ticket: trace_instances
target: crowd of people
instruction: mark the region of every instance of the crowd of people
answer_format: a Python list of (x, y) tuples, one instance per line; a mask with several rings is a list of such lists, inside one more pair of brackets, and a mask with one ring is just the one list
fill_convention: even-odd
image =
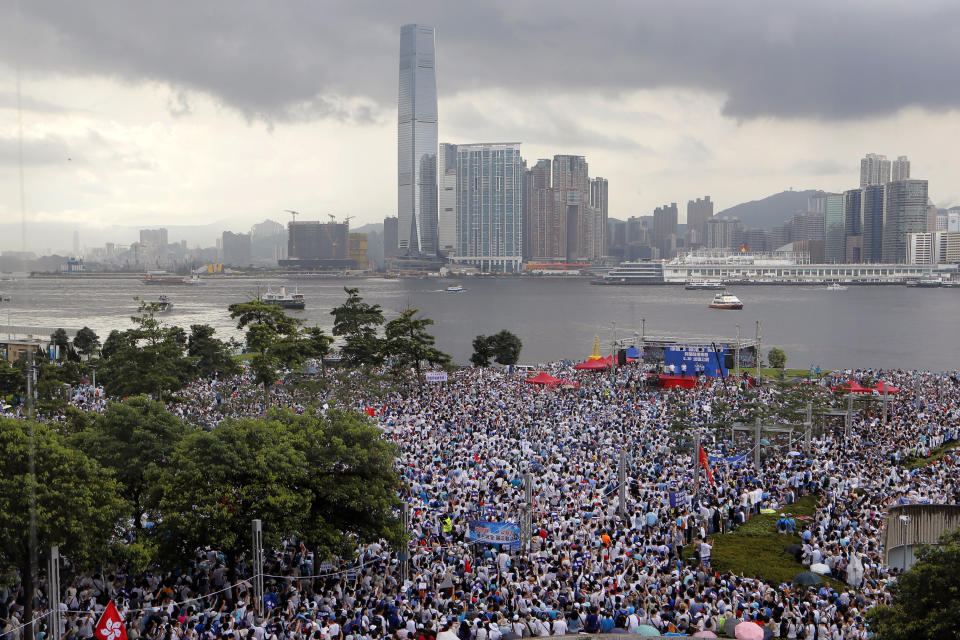
[[(890, 401), (885, 423), (878, 404), (856, 410), (849, 434), (827, 425), (815, 430), (809, 447), (792, 434), (771, 435), (767, 445), (714, 426), (743, 419), (761, 405), (772, 414), (794, 399), (775, 384), (748, 391), (721, 379), (701, 378), (694, 389), (655, 390), (634, 366), (606, 372), (576, 372), (565, 362), (544, 367), (555, 376), (580, 383), (576, 388), (543, 388), (525, 383), (522, 376), (495, 369), (463, 369), (419, 392), (375, 394), (357, 384), (353, 406), (370, 408), (385, 437), (399, 446), (396, 462), (408, 515), (409, 548), (392, 550), (385, 542), (364, 545), (354, 559), (318, 558), (295, 539), (269, 554), (264, 572), (267, 593), (262, 611), (254, 600), (251, 558), (225, 558), (215, 549), (199, 549), (184, 573), (131, 575), (118, 572), (76, 577), (61, 600), (63, 638), (85, 640), (107, 601), (117, 602), (132, 640), (377, 640), (493, 640), (586, 633), (731, 635), (735, 624), (753, 620), (771, 637), (825, 640), (868, 638), (865, 614), (871, 607), (888, 602), (899, 571), (886, 563), (881, 537), (886, 511), (897, 504), (956, 504), (960, 495), (956, 454), (948, 452), (935, 463), (909, 470), (904, 463), (960, 438), (960, 387), (956, 377), (913, 371), (850, 371), (849, 378), (883, 379), (901, 389)], [(827, 565), (832, 581), (814, 585), (770, 582), (713, 565), (714, 540), (761, 513), (777, 513), (776, 531), (800, 538), (794, 549), (800, 566)], [(263, 392), (246, 373), (232, 379), (196, 381), (170, 401), (170, 410), (191, 423), (210, 430), (227, 417), (263, 413)], [(335, 403), (333, 397), (301, 392), (296, 385), (277, 385), (270, 402), (302, 411)], [(19, 640), (24, 631), (17, 615), (23, 599), (14, 587), (0, 591), (3, 640)], [(520, 523), (528, 512), (530, 524), (518, 539), (499, 545), (478, 540), (476, 523)], [(73, 402), (88, 410), (103, 410), (102, 390), (80, 389)], [(806, 495), (817, 504), (808, 517), (797, 517), (790, 507)], [(693, 431), (698, 430), (710, 473), (691, 449)], [(41, 589), (36, 599), (41, 616), (48, 601)], [(762, 446), (760, 467), (753, 465), (753, 448)], [(625, 458), (625, 491), (621, 491), (621, 458)], [(830, 395), (827, 388), (816, 385), (810, 394)]]

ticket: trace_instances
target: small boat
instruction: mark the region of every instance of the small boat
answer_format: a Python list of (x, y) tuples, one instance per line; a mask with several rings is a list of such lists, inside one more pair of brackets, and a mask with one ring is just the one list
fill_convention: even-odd
[(960, 280), (943, 280), (941, 284), (941, 288), (960, 288)]
[(937, 288), (941, 287), (943, 281), (939, 278), (920, 278), (922, 279), (909, 280), (904, 283), (907, 287), (930, 288)]
[(447, 293), (448, 292), (462, 292), (466, 289), (460, 285), (451, 285), (446, 288)]
[(143, 282), (148, 285), (181, 285), (185, 282), (183, 278), (172, 275), (165, 271), (161, 270), (151, 271), (146, 273)]
[(189, 278), (184, 280), (182, 284), (189, 285), (203, 285), (207, 283), (199, 277), (199, 273), (193, 273)]
[(830, 291), (842, 291), (847, 290), (848, 287), (842, 285), (838, 283), (832, 283), (827, 285), (826, 289)]
[(171, 311), (173, 307), (172, 301), (165, 295), (160, 295), (157, 300), (157, 313), (167, 313)]
[(11, 300), (11, 296), (4, 294), (0, 294), (0, 302), (10, 302)]
[(709, 305), (709, 308), (719, 309), (738, 310), (743, 309), (743, 303), (735, 295), (725, 292), (723, 293), (717, 294)]
[(725, 284), (721, 281), (707, 280), (705, 281), (689, 281), (685, 283), (685, 290), (725, 290)]
[(286, 309), (302, 310), (305, 309), (305, 299), (304, 295), (297, 293), (291, 294), (287, 294), (285, 287), (281, 287), (278, 293), (268, 290), (263, 296), (262, 301), (268, 304)]

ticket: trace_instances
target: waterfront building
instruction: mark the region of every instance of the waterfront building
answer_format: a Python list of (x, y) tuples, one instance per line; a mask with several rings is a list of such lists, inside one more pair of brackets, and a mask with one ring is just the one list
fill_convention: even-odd
[(289, 262), (304, 261), (335, 261), (348, 259), (348, 224), (344, 223), (312, 221), (290, 221), (288, 225), (288, 250)]
[(825, 221), (823, 213), (811, 212), (802, 212), (794, 215), (791, 219), (791, 241), (795, 242), (799, 240), (820, 241), (824, 240)]
[(522, 261), (522, 215), (523, 177), (519, 143), (480, 143), (457, 146), (457, 254), (451, 261), (476, 266), (485, 271), (519, 271)]
[(770, 249), (774, 251), (791, 242), (791, 224), (789, 221), (786, 223), (773, 228), (770, 232), (769, 237)]
[(396, 256), (398, 247), (398, 218), (394, 216), (389, 216), (384, 218), (383, 227), (383, 255), (385, 263)]
[(741, 239), (738, 247), (744, 251), (759, 252), (764, 252), (773, 250), (778, 247), (770, 247), (770, 232), (764, 229), (754, 228), (740, 228)]
[(592, 210), (593, 221), (592, 228), (592, 259), (600, 261), (607, 253), (608, 201), (608, 180), (602, 177), (590, 178), (590, 200), (589, 205)]
[(946, 231), (953, 232), (960, 232), (960, 207), (953, 207), (948, 210), (946, 215), (947, 221)]
[(676, 202), (658, 207), (654, 210), (653, 221), (652, 244), (660, 250), (661, 256), (668, 257), (674, 257), (676, 250), (676, 238), (678, 219), (678, 211)]
[(688, 201), (686, 218), (688, 245), (704, 245), (706, 234), (706, 223), (714, 214), (714, 204), (708, 194), (707, 196)]
[(860, 161), (860, 186), (861, 188), (871, 185), (884, 184), (890, 181), (891, 169), (890, 161), (884, 155), (869, 153)]
[(882, 261), (883, 233), (883, 213), (885, 185), (870, 185), (862, 189), (861, 200), (861, 220), (863, 236), (862, 247), (862, 261), (867, 262), (878, 262)]
[(368, 238), (366, 233), (360, 233), (352, 232), (348, 234), (348, 257), (353, 263), (355, 269), (364, 270), (369, 269), (368, 250)]
[(927, 221), (928, 181), (915, 179), (887, 183), (884, 191), (882, 259), (886, 263), (903, 262), (907, 259), (906, 245), (907, 233), (922, 233), (927, 231)]
[(738, 218), (734, 217), (721, 216), (719, 217), (713, 217), (705, 222), (705, 244), (708, 249), (727, 249), (736, 250), (742, 245), (742, 233), (741, 224)]
[(553, 159), (553, 166), (552, 187), (564, 189), (569, 188), (579, 190), (585, 194), (589, 194), (589, 183), (588, 166), (584, 156), (566, 155), (555, 155)]
[(893, 161), (891, 165), (891, 181), (900, 181), (910, 179), (910, 162), (907, 156), (898, 156), (897, 160)]
[(457, 219), (456, 214), (457, 148), (455, 144), (443, 143), (439, 145), (438, 173), (438, 251), (444, 255), (450, 255), (456, 250), (456, 229)]
[(844, 231), (844, 257), (843, 262), (861, 262), (863, 258), (862, 253), (863, 242), (862, 207), (862, 189), (852, 189), (844, 192), (843, 197)]
[(400, 253), (415, 256), (435, 256), (437, 252), (437, 170), (438, 136), (437, 97), (435, 63), (435, 32), (433, 27), (408, 23), (401, 28), (398, 109), (398, 248)]
[(938, 231), (936, 232), (912, 233), (907, 234), (906, 245), (906, 263), (911, 264), (927, 265), (946, 264), (955, 264), (960, 263), (960, 232)]
[(251, 263), (252, 252), (251, 235), (248, 233), (233, 233), (225, 230), (222, 234), (222, 243), (221, 243), (223, 255), (222, 263), (228, 265), (236, 267), (248, 267)]
[(845, 227), (843, 194), (837, 193), (824, 194), (824, 223), (825, 227), (824, 248), (826, 262), (839, 263), (844, 262), (845, 252)]
[[(548, 255), (559, 256), (559, 248), (547, 250), (547, 247), (558, 247), (565, 246), (565, 220), (559, 220), (553, 202), (545, 202), (552, 196), (547, 192), (551, 187), (551, 161), (547, 159), (539, 159), (533, 167), (524, 170), (523, 195), (523, 234), (524, 258), (529, 260), (535, 257), (542, 258)], [(563, 240), (557, 235), (563, 233)]]

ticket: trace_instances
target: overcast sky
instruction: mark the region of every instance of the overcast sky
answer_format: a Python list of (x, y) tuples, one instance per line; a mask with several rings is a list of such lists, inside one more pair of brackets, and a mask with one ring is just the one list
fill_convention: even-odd
[(960, 2), (855, 0), (643, 2), (639, 1), (365, 2), (221, 0), (132, 3), (125, 0), (42, 2), (0, 2), (0, 224), (21, 218), (18, 163), (17, 68), (21, 70), (24, 179), (27, 219), (79, 226), (123, 224), (199, 224), (222, 220), (238, 232), (267, 217), (283, 220), (282, 209), (298, 209), (306, 219), (354, 215), (353, 224), (378, 221), (396, 212), (396, 103), (400, 25), (416, 21), (437, 27), (440, 140), (454, 142), (519, 140), (528, 161), (562, 152), (587, 156), (591, 175), (609, 178), (610, 216), (647, 215), (660, 203), (687, 200), (710, 193), (720, 209), (790, 188), (840, 190), (857, 187), (859, 158), (868, 152), (910, 156), (914, 177), (929, 178), (931, 198), (941, 207), (959, 204)]

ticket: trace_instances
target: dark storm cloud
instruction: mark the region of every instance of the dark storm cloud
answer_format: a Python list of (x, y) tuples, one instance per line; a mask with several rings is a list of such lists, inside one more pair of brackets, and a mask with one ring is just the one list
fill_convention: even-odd
[(144, 3), (105, 0), (98, 2), (23, 2), (19, 14), (6, 2), (0, 12), (0, 55), (11, 66), (19, 57), (27, 74), (106, 75), (128, 82), (157, 81), (167, 83), (178, 97), (170, 103), (174, 113), (189, 113), (188, 92), (206, 92), (250, 118), (273, 121), (327, 118), (364, 122), (395, 105), (400, 24), (419, 21), (438, 27), (438, 81), (441, 95), (474, 89), (503, 88), (513, 91), (600, 92), (616, 97), (621, 91), (674, 86), (714, 91), (726, 96), (725, 114), (742, 119), (771, 116), (834, 120), (886, 114), (911, 105), (939, 111), (960, 105), (960, 87), (955, 66), (960, 53), (960, 3), (809, 0), (802, 2), (739, 1), (641, 2), (630, 0), (585, 3), (576, 1), (422, 2), (263, 2), (250, 0)]

